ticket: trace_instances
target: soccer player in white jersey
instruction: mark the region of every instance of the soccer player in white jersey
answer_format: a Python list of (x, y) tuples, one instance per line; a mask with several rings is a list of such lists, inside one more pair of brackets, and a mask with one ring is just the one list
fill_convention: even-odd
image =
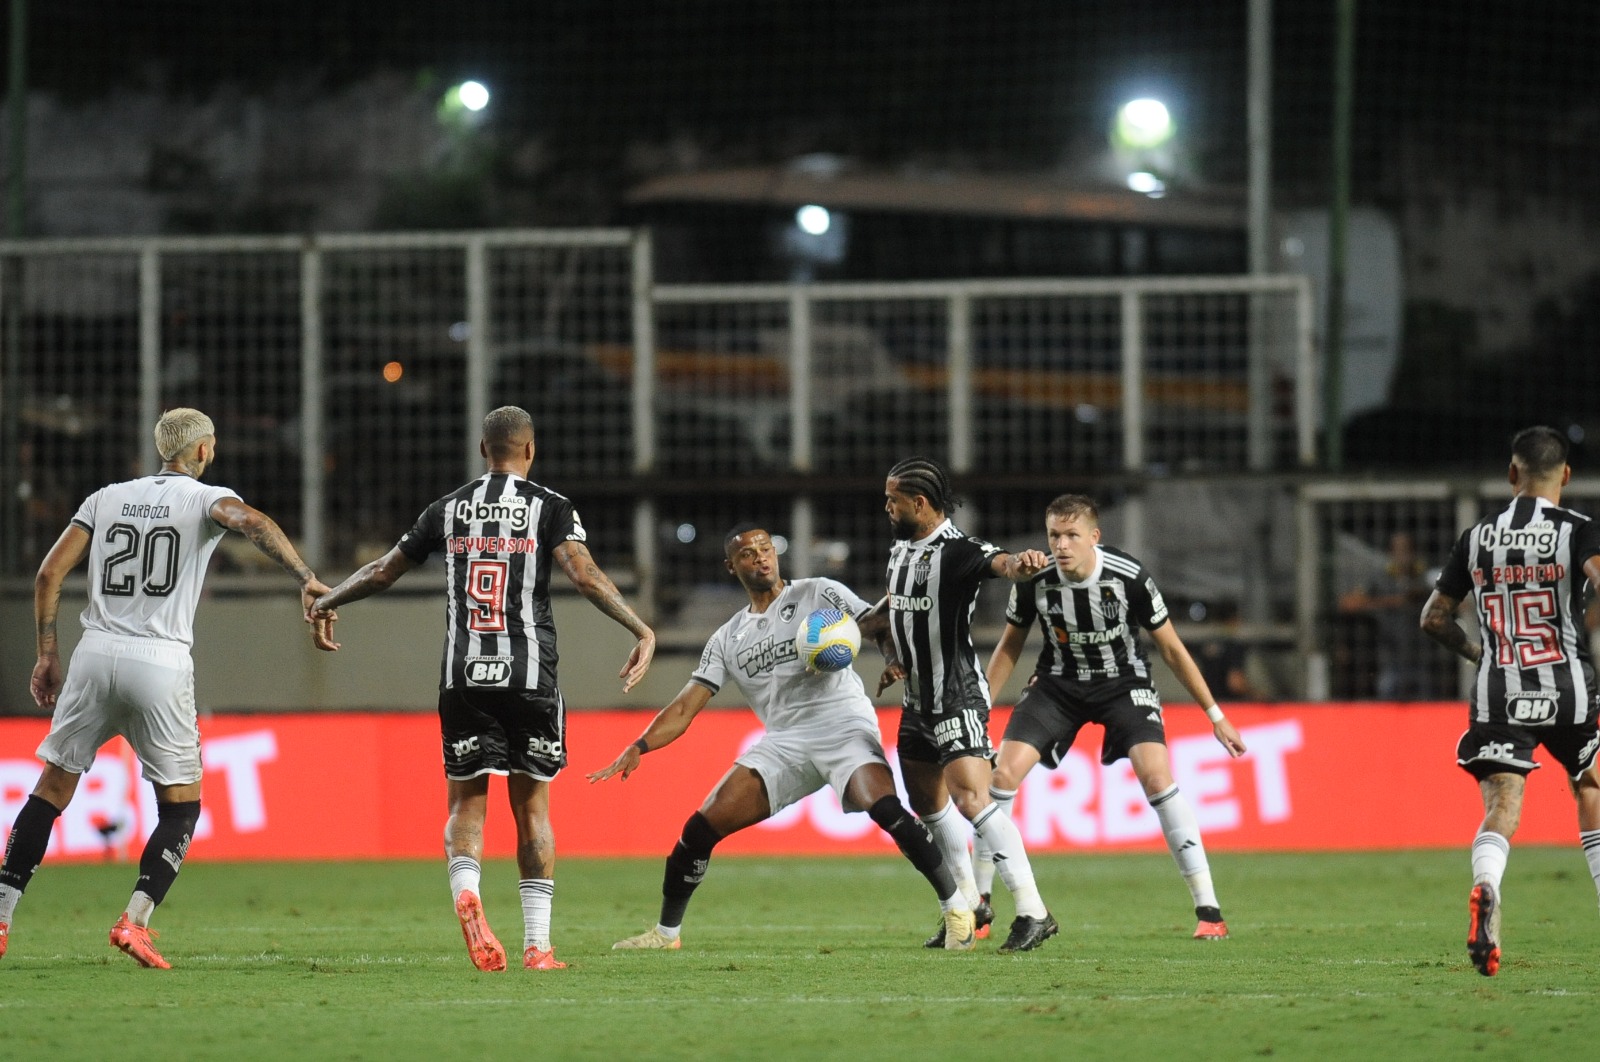
[(731, 677), (767, 730), (762, 738), (738, 757), (685, 827), (666, 861), (660, 919), (655, 927), (615, 943), (614, 949), (679, 949), (681, 926), (690, 898), (705, 874), (714, 846), (727, 836), (758, 823), (828, 784), (836, 791), (846, 812), (865, 810), (933, 886), (944, 914), (944, 947), (949, 950), (970, 950), (975, 944), (974, 917), (926, 827), (899, 802), (882, 746), (873, 706), (854, 670), (812, 674), (799, 660), (794, 638), (812, 610), (830, 607), (861, 618), (870, 606), (841, 583), (821, 577), (784, 581), (771, 537), (765, 529), (748, 524), (734, 528), (725, 539), (725, 566), (740, 582), (751, 601), (712, 635), (688, 684), (608, 766), (587, 776), (594, 783), (620, 773), (624, 780), (640, 766), (642, 754), (664, 747), (682, 735), (713, 696)]
[[(226, 530), (238, 531), (298, 580), (304, 607), (328, 588), (317, 580), (274, 521), (242, 501), (230, 488), (201, 485), (199, 479), (214, 459), (217, 443), (212, 420), (197, 410), (177, 407), (161, 416), (153, 433), (163, 464), (160, 473), (106, 486), (86, 499), (42, 563), (35, 581), (37, 659), (29, 686), (39, 706), (53, 706), (52, 726), (36, 753), (45, 764), (41, 777), (13, 825), (0, 874), (0, 955), (4, 955), (17, 902), (44, 856), (55, 819), (66, 808), (100, 747), (118, 733), (129, 741), (155, 791), (158, 821), (143, 850), (136, 885), (125, 911), (110, 932), (110, 942), (145, 967), (170, 967), (153, 945), (148, 920), (177, 877), (199, 817), (202, 767), (190, 655), (194, 616), (209, 558)], [(89, 602), (81, 617), (84, 633), (63, 679), (56, 625), (63, 580), (87, 555)], [(322, 649), (331, 648), (331, 614), (314, 625), (313, 638)]]
[(523, 968), (544, 971), (566, 968), (554, 955), (550, 935), (556, 849), (550, 822), (549, 784), (567, 763), (565, 707), (557, 681), (556, 631), (548, 595), (552, 564), (558, 564), (583, 596), (637, 639), (620, 674), (625, 692), (643, 677), (654, 654), (656, 638), (589, 554), (583, 524), (569, 499), (527, 478), (535, 456), (534, 429), (527, 411), (505, 405), (484, 417), (480, 447), (488, 472), (429, 505), (390, 552), (359, 570), (314, 604), (312, 618), (389, 588), (399, 577), (434, 554), (442, 554), (446, 577), (446, 632), (438, 706), (449, 816), (445, 828), (448, 881), (469, 955), (478, 970), (503, 971), (507, 964), (505, 950), (490, 929), (481, 901), (481, 860), (490, 774), (507, 775), (507, 793), (517, 832), (517, 859), (524, 925)]
[[(1514, 436), (1508, 478), (1514, 494), (1511, 505), (1461, 533), (1419, 619), (1423, 632), (1478, 668), (1469, 697), (1470, 724), (1457, 746), (1457, 764), (1477, 780), (1485, 811), (1471, 849), (1473, 883), (1469, 896), (1468, 956), (1481, 974), (1492, 977), (1501, 967), (1501, 887), (1513, 834), (1519, 821), (1527, 776), (1538, 766), (1532, 754), (1542, 744), (1567, 774), (1576, 801), (1580, 838), (1595, 887), (1600, 891), (1600, 728), (1600, 696), (1584, 627), (1585, 596), (1600, 587), (1600, 524), (1559, 504), (1571, 472), (1566, 438), (1549, 427), (1532, 427)], [(1473, 599), (1482, 642), (1476, 645), (1454, 617), (1467, 598)]]
[[(990, 689), (1000, 689), (1011, 675), (1033, 625), (1042, 628), (1046, 644), (1005, 731), (989, 794), (1008, 814), (1022, 780), (1036, 764), (1057, 767), (1086, 723), (1103, 726), (1101, 763), (1109, 764), (1126, 757), (1158, 818), (1167, 844), (1190, 891), (1197, 919), (1194, 939), (1217, 940), (1227, 936), (1196, 817), (1173, 779), (1166, 745), (1162, 706), (1135, 630), (1147, 630), (1163, 660), (1211, 720), (1215, 739), (1236, 759), (1247, 751), (1239, 733), (1216, 704), (1199, 669), (1170, 623), (1162, 596), (1149, 572), (1131, 555), (1100, 544), (1098, 507), (1088, 496), (1068, 494), (1056, 498), (1046, 507), (1045, 526), (1054, 564), (1025, 583), (1014, 585), (1007, 611), (1007, 626), (986, 667)], [(995, 870), (981, 843), (974, 850), (979, 892), (987, 892)]]

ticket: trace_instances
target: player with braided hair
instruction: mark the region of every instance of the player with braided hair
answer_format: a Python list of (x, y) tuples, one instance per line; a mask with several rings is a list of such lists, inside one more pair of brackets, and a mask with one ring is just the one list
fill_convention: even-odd
[[(979, 897), (967, 853), (967, 836), (955, 814), (958, 809), (988, 846), (1016, 905), (1017, 916), (1000, 951), (1008, 953), (1035, 949), (1060, 928), (1040, 898), (1019, 830), (989, 796), (994, 754), (987, 728), (991, 694), (971, 640), (970, 623), (982, 581), (999, 576), (1015, 582), (1029, 579), (1051, 562), (1039, 549), (1012, 554), (959, 530), (946, 515), (960, 504), (946, 471), (934, 460), (913, 456), (892, 466), (885, 481), (886, 508), (896, 539), (889, 559), (887, 609), (894, 653), (880, 680), (879, 692), (896, 681), (905, 681), (897, 750), (911, 806), (929, 827), (981, 925), (993, 920), (993, 909)], [(943, 922), (926, 946), (943, 947)]]

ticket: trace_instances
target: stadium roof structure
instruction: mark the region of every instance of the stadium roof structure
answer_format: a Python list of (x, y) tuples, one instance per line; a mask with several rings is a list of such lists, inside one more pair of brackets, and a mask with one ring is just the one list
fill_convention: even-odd
[(654, 177), (632, 188), (625, 196), (630, 204), (709, 203), (792, 208), (815, 202), (837, 210), (905, 212), (1238, 231), (1246, 224), (1244, 195), (1233, 189), (1194, 190), (1175, 187), (1159, 198), (1104, 183), (1047, 176), (925, 173), (908, 174), (840, 167), (810, 167), (785, 164), (715, 169)]

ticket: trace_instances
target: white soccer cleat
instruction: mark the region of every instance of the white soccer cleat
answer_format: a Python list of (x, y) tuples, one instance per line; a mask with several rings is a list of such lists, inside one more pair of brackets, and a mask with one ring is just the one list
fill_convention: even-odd
[(969, 951), (974, 949), (976, 941), (976, 920), (974, 912), (970, 910), (950, 910), (943, 914), (943, 950)]
[(612, 950), (677, 950), (681, 948), (681, 938), (665, 936), (657, 927), (652, 927), (642, 933), (620, 940), (613, 944)]

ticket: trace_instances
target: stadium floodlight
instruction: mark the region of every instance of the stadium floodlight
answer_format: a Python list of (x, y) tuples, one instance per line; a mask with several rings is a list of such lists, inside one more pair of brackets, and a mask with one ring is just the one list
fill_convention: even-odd
[(1137, 171), (1129, 174), (1126, 180), (1127, 185), (1130, 190), (1154, 197), (1160, 197), (1165, 191), (1165, 182), (1155, 175), (1147, 171)]
[(483, 110), (488, 104), (490, 97), (489, 89), (480, 82), (473, 80), (469, 80), (464, 82), (455, 90), (462, 104), (467, 110), (475, 112)]
[(809, 204), (801, 207), (797, 210), (795, 218), (796, 224), (802, 231), (812, 236), (821, 236), (828, 232), (832, 223), (831, 212), (821, 205)]
[(1132, 149), (1150, 149), (1159, 147), (1172, 138), (1174, 131), (1174, 125), (1169, 111), (1165, 104), (1153, 98), (1139, 98), (1127, 102), (1118, 109), (1113, 128), (1113, 138), (1119, 146)]

